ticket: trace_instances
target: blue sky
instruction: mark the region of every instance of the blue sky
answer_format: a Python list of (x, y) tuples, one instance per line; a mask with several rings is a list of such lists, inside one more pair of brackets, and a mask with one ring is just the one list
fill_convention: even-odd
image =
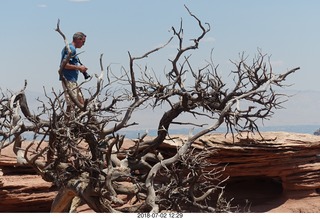
[[(184, 7), (185, 4), (201, 21), (211, 24), (211, 30), (204, 41), (194, 55), (193, 60), (199, 64), (209, 58), (211, 49), (214, 49), (214, 57), (215, 63), (220, 65), (218, 69), (222, 75), (228, 75), (233, 68), (229, 60), (239, 60), (239, 54), (243, 52), (253, 58), (259, 48), (265, 53), (270, 54), (274, 72), (280, 73), (295, 67), (302, 68), (286, 82), (294, 85), (289, 89), (298, 90), (309, 90), (320, 91), (320, 70), (319, 66), (320, 52), (320, 0), (270, 0), (266, 1), (250, 0), (196, 0), (192, 1), (182, 0), (118, 0), (114, 1), (104, 0), (0, 0), (0, 20), (1, 36), (0, 47), (1, 73), (0, 88), (16, 91), (22, 89), (25, 78), (28, 82), (28, 90), (42, 93), (43, 85), (47, 89), (61, 89), (57, 74), (60, 57), (60, 52), (64, 44), (60, 35), (54, 30), (59, 18), (61, 30), (66, 34), (70, 42), (73, 32), (82, 31), (87, 34), (86, 45), (79, 51), (86, 51), (80, 55), (83, 63), (89, 68), (89, 73), (99, 73), (99, 55), (104, 53), (104, 66), (112, 64), (114, 73), (119, 72), (121, 66), (128, 67), (128, 51), (134, 56), (139, 56), (150, 50), (165, 43), (172, 35), (171, 26), (179, 27), (180, 20), (183, 19), (185, 39), (194, 38), (199, 32), (196, 21), (190, 17)], [(149, 65), (162, 71), (165, 65), (169, 66), (168, 59), (175, 53), (174, 42), (168, 48), (151, 57)]]
[[(2, 61), (0, 87), (14, 90), (20, 89), (25, 78), (28, 82), (30, 90), (42, 91), (42, 86), (60, 88), (57, 78), (57, 72), (60, 56), (60, 51), (64, 44), (59, 34), (54, 31), (58, 19), (61, 19), (61, 28), (71, 42), (72, 33), (83, 30), (88, 36), (86, 44), (80, 51), (85, 51), (81, 56), (83, 62), (88, 66), (91, 73), (99, 73), (99, 54), (104, 53), (104, 64), (116, 63), (113, 71), (117, 71), (117, 65), (128, 66), (128, 51), (138, 56), (166, 42), (172, 34), (169, 30), (173, 26), (178, 27), (181, 17), (184, 23), (185, 38), (196, 36), (198, 30), (195, 22), (188, 14), (183, 5), (187, 5), (191, 11), (203, 21), (210, 23), (211, 29), (204, 43), (200, 47), (194, 60), (204, 60), (209, 58), (210, 50), (214, 49), (214, 60), (220, 67), (221, 74), (228, 74), (232, 69), (229, 59), (238, 61), (239, 53), (244, 52), (252, 57), (256, 54), (258, 48), (270, 55), (275, 72), (281, 72), (294, 67), (300, 66), (301, 70), (291, 77), (289, 82), (294, 84), (291, 89), (306, 90), (320, 90), (319, 82), (320, 76), (318, 63), (320, 58), (320, 1), (314, 0), (299, 1), (295, 0), (271, 0), (267, 1), (247, 0), (226, 0), (222, 1), (212, 0), (185, 1), (179, 0), (120, 0), (115, 1), (97, 0), (0, 0), (1, 53), (0, 57)], [(155, 62), (151, 62), (150, 65), (161, 66), (167, 64), (166, 59), (175, 52), (173, 48), (160, 53)]]

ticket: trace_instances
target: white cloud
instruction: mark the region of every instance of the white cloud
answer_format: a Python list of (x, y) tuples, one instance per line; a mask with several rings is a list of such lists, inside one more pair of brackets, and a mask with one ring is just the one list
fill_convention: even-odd
[(44, 8), (49, 7), (45, 4), (38, 4), (37, 7), (42, 8)]
[(71, 2), (88, 2), (92, 0), (90, 0), (68, 0)]

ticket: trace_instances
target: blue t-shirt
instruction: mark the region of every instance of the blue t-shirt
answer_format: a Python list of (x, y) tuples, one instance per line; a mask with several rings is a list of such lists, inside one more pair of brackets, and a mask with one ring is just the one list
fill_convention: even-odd
[[(62, 69), (62, 73), (64, 76), (68, 81), (77, 82), (78, 78), (79, 71), (77, 70), (66, 69)], [(69, 62), (69, 64), (75, 65), (79, 65), (79, 61), (76, 51), (76, 49), (72, 43), (69, 44), (69, 45), (71, 52), (71, 56)], [(61, 63), (68, 55), (68, 51), (66, 47), (64, 47), (61, 53)], [(61, 78), (60, 79), (61, 81)]]

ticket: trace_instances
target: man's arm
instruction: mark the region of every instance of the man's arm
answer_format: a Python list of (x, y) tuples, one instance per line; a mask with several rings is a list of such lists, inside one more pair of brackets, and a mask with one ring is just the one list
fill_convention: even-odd
[(78, 70), (83, 73), (87, 71), (88, 68), (86, 66), (82, 65), (75, 65), (68, 63), (67, 63), (64, 68), (70, 70)]

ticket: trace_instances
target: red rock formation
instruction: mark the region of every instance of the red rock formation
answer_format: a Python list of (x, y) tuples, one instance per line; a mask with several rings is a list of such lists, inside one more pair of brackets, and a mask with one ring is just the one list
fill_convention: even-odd
[(52, 201), (55, 196), (56, 192), (51, 183), (46, 182), (31, 169), (26, 167), (17, 166), (16, 159), (11, 147), (8, 147), (1, 151), (0, 162), (0, 212), (49, 212), (50, 210)]
[[(226, 167), (224, 173), (226, 176), (235, 177), (268, 177), (281, 180), (282, 185), (284, 190), (296, 190), (315, 189), (320, 188), (320, 136), (313, 135), (282, 132), (266, 132), (261, 135), (244, 134), (233, 138), (231, 134), (226, 135), (213, 134), (202, 137), (194, 143), (194, 147), (200, 148), (206, 147), (215, 150), (216, 155), (210, 157), (210, 162), (219, 164)], [(178, 146), (177, 144), (173, 144), (167, 141), (167, 146)], [(186, 135), (179, 138), (186, 140)]]
[[(320, 190), (320, 136), (307, 134), (280, 132), (263, 132), (261, 138), (260, 134), (236, 136), (220, 134), (213, 134), (204, 136), (195, 142), (193, 146), (200, 149), (206, 148), (215, 151), (214, 155), (209, 158), (210, 162), (225, 168), (224, 175), (230, 177), (226, 184), (225, 196), (235, 199), (235, 203), (244, 206), (249, 204), (252, 212), (320, 212), (319, 196)], [(175, 148), (181, 145), (181, 142), (186, 140), (186, 136), (170, 136), (179, 138), (174, 141), (166, 141), (163, 147)]]
[[(257, 134), (253, 135), (234, 136), (234, 140), (231, 135), (215, 134), (205, 136), (196, 141), (193, 146), (200, 149), (204, 147), (215, 150), (216, 154), (210, 157), (209, 161), (226, 167), (224, 174), (231, 177), (226, 187), (226, 194), (239, 200), (249, 200), (255, 204), (251, 206), (251, 212), (320, 212), (320, 198), (319, 194), (320, 182), (320, 136), (305, 134), (281, 132), (270, 132), (266, 133), (262, 133), (263, 138)], [(11, 147), (1, 150), (0, 163), (0, 198), (0, 212), (49, 212), (51, 204), (56, 192), (50, 183), (44, 181), (29, 168), (16, 166), (16, 161)], [(175, 139), (175, 142), (171, 141), (167, 141), (161, 146), (175, 150), (177, 146), (181, 145), (181, 141)], [(83, 206), (77, 210), (87, 212), (88, 208)], [(276, 181), (281, 187), (271, 183), (272, 181)], [(186, 136), (179, 136), (180, 139), (186, 139)], [(126, 144), (131, 144), (128, 140)]]

